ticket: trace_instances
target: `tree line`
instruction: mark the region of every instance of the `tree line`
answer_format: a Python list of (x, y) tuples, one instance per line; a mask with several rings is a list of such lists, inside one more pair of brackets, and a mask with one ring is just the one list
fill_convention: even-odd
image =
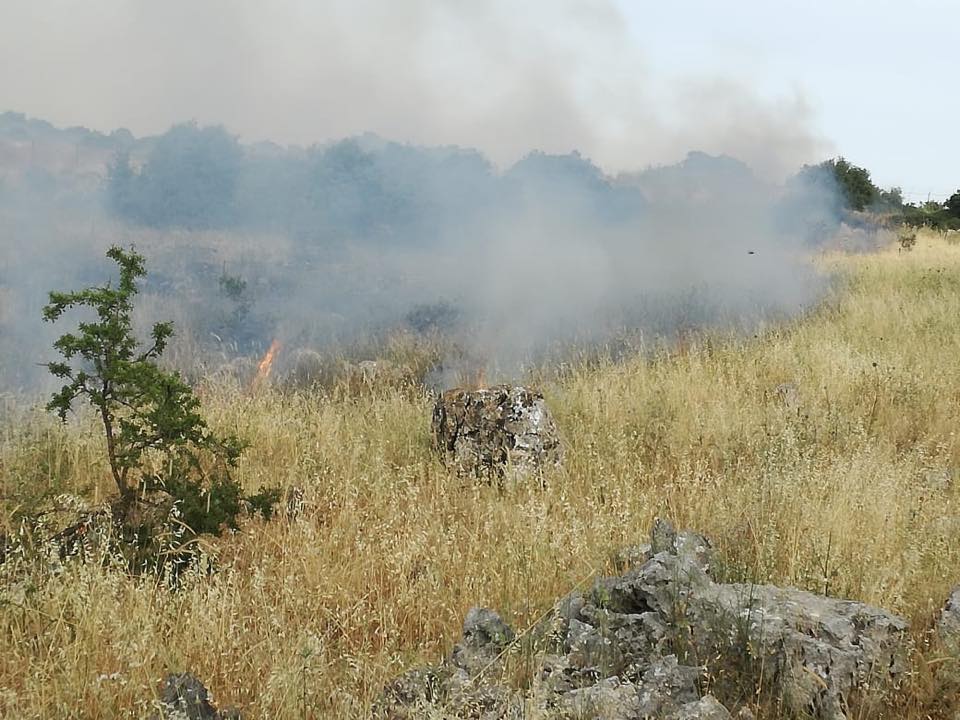
[[(646, 204), (643, 177), (655, 175), (660, 169), (634, 174), (628, 182), (612, 181), (580, 154), (553, 156), (533, 152), (502, 174), (478, 151), (453, 147), (427, 148), (390, 143), (369, 135), (306, 149), (287, 149), (267, 143), (245, 147), (222, 127), (200, 127), (192, 123), (174, 126), (158, 139), (138, 167), (126, 152), (118, 153), (109, 169), (107, 187), (110, 210), (126, 221), (158, 228), (214, 229), (241, 228), (280, 230), (302, 239), (317, 237), (399, 241), (436, 238), (453, 222), (464, 225), (474, 216), (488, 216), (531, 201), (559, 207), (572, 203), (604, 222), (642, 215)], [(783, 207), (796, 209), (816, 198), (817, 214), (838, 222), (851, 213), (871, 212), (888, 223), (944, 229), (960, 228), (960, 190), (944, 202), (905, 203), (900, 188), (881, 189), (872, 180), (869, 171), (841, 157), (803, 168), (787, 182)], [(734, 160), (714, 157), (713, 169), (729, 174)], [(692, 153), (703, 164), (703, 153)]]

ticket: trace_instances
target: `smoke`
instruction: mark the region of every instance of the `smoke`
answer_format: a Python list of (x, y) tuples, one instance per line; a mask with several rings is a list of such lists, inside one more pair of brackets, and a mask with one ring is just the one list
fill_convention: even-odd
[(655, 69), (630, 35), (628, 20), (614, 0), (534, 0), (521, 5), (507, 0), (410, 0), (400, 3), (377, 0), (289, 0), (267, 6), (257, 0), (173, 0), (161, 3), (132, 3), (120, 0), (30, 2), (14, 0), (0, 7), (0, 108), (18, 109), (63, 125), (81, 124), (106, 130), (126, 125), (137, 135), (161, 133), (175, 122), (223, 123), (249, 141), (264, 140), (309, 145), (369, 131), (396, 140), (431, 146), (453, 144), (478, 148), (502, 168), (534, 149), (563, 154), (577, 148), (609, 173), (680, 161), (691, 148), (741, 158), (766, 177), (779, 178), (823, 154), (826, 144), (812, 128), (810, 110), (802, 96), (763, 100), (731, 77), (682, 76)]
[[(369, 136), (304, 153), (260, 146), (243, 148), (239, 159), (220, 131), (177, 128), (158, 141), (89, 134), (77, 141), (78, 156), (94, 148), (108, 158), (111, 144), (144, 154), (142, 167), (120, 186), (90, 185), (84, 173), (52, 174), (28, 162), (22, 174), (10, 173), (0, 200), (0, 227), (6, 239), (0, 258), (1, 387), (32, 387), (43, 374), (39, 363), (50, 359), (53, 329), (39, 322), (47, 291), (102, 283), (112, 270), (102, 255), (109, 243), (133, 244), (146, 255), (150, 272), (141, 301), (141, 324), (172, 318), (181, 332), (172, 361), (183, 369), (260, 352), (276, 337), (288, 348), (338, 348), (397, 329), (441, 330), (462, 356), (448, 359), (439, 383), (449, 383), (462, 364), (484, 364), (491, 379), (516, 378), (530, 361), (634, 334), (660, 339), (714, 325), (744, 329), (797, 312), (816, 300), (823, 283), (811, 268), (804, 239), (811, 221), (819, 223), (838, 208), (828, 188), (801, 195), (759, 178), (747, 165), (731, 158), (691, 152), (684, 162), (612, 178), (583, 156), (533, 153), (501, 172), (476, 152), (454, 148), (424, 148), (391, 143)], [(64, 130), (6, 115), (0, 138), (29, 136), (32, 147), (64, 145)], [(228, 180), (216, 174), (221, 155)]]
[[(110, 243), (133, 245), (146, 254), (150, 273), (141, 304), (141, 321), (172, 318), (181, 332), (172, 362), (189, 368), (197, 359), (259, 354), (278, 335), (286, 347), (332, 348), (399, 327), (439, 326), (495, 377), (514, 377), (528, 361), (578, 343), (606, 343), (631, 332), (657, 338), (714, 325), (744, 329), (797, 312), (816, 300), (823, 282), (812, 272), (803, 239), (811, 219), (836, 216), (834, 197), (785, 202), (784, 178), (826, 151), (803, 96), (762, 100), (733, 78), (680, 77), (656, 71), (631, 40), (624, 17), (613, 1), (457, 2), (293, 1), (266, 6), (253, 0), (147, 3), (100, 0), (82, 4), (6, 2), (0, 10), (0, 103), (64, 124), (80, 123), (108, 131), (121, 125), (147, 137), (187, 118), (225, 125), (245, 141), (239, 149), (220, 131), (167, 133), (162, 139), (66, 130), (8, 115), (0, 125), (0, 390), (38, 386), (56, 329), (39, 322), (47, 291), (101, 283), (111, 270), (102, 253)], [(122, 200), (103, 178), (117, 152), (130, 152), (132, 179)], [(211, 168), (228, 153), (221, 179)]]

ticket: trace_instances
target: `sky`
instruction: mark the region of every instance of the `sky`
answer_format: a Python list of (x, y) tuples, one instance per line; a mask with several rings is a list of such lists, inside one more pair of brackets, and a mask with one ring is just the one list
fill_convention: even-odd
[(953, 30), (960, 26), (960, 2), (950, 0), (801, 2), (797, 0), (656, 0), (275, 0), (4, 0), (0, 5), (0, 110), (15, 110), (62, 125), (81, 125), (104, 131), (125, 126), (137, 135), (159, 133), (175, 122), (221, 123), (244, 139), (309, 145), (369, 131), (406, 143), (474, 145), (505, 166), (532, 149), (556, 152), (580, 151), (611, 173), (676, 162), (691, 150), (730, 154), (749, 163), (763, 176), (781, 179), (801, 165), (840, 154), (869, 169), (878, 185), (902, 187), (908, 200), (941, 199), (960, 187), (960, 146), (955, 131), (960, 105), (950, 74), (960, 61)]
[(622, 1), (634, 41), (673, 73), (693, 73), (703, 70), (737, 78), (768, 99), (797, 91), (807, 100), (819, 131), (833, 143), (836, 152), (871, 170), (875, 181), (883, 187), (900, 186), (911, 201), (948, 195), (960, 188), (960, 144), (955, 130), (960, 114), (960, 95), (956, 91), (955, 69), (960, 66), (960, 3), (956, 0), (913, 0), (904, 3), (887, 0), (734, 0), (730, 2), (680, 0), (667, 3)]

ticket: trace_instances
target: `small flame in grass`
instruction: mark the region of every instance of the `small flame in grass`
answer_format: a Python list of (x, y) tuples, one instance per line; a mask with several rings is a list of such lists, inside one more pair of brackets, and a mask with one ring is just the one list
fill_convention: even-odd
[(274, 361), (278, 352), (281, 348), (281, 344), (279, 340), (275, 338), (264, 356), (258, 365), (257, 372), (253, 382), (254, 387), (258, 386), (268, 379), (270, 375)]
[(459, 374), (459, 385), (463, 388), (469, 390), (482, 390), (487, 387), (486, 378), (486, 372), (484, 367), (480, 366), (475, 368), (461, 370)]

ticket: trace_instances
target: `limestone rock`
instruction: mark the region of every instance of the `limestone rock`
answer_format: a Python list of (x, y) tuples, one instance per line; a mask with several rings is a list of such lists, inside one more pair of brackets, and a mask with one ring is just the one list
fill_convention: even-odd
[(660, 717), (673, 710), (688, 706), (698, 700), (697, 682), (700, 674), (699, 669), (681, 665), (675, 656), (671, 655), (664, 658), (657, 658), (645, 672), (640, 690), (640, 707), (641, 717)]
[[(763, 666), (763, 674), (743, 676), (743, 682), (759, 684), (783, 702), (786, 714), (826, 720), (847, 719), (848, 699), (895, 685), (905, 668), (907, 622), (885, 611), (856, 602), (825, 597), (795, 589), (718, 583), (710, 577), (711, 551), (709, 540), (692, 531), (677, 531), (667, 521), (654, 524), (646, 560), (620, 576), (598, 579), (589, 591), (572, 593), (557, 603), (552, 614), (529, 632), (525, 640), (538, 642), (530, 697), (544, 717), (665, 718), (676, 720), (728, 720), (731, 714), (716, 698), (698, 694), (704, 670), (725, 673), (750, 673)], [(462, 639), (442, 666), (429, 670), (439, 679), (437, 692), (416, 695), (421, 700), (435, 699), (445, 710), (478, 706), (490, 717), (519, 708), (517, 693), (499, 682), (515, 634), (493, 611), (475, 608), (468, 613)], [(955, 591), (940, 623), (948, 635), (959, 626), (960, 589)], [(749, 709), (737, 716), (749, 719)]]
[(486, 608), (473, 607), (469, 610), (464, 623), (462, 641), (455, 646), (452, 652), (450, 663), (472, 675), (478, 675), (491, 667), (496, 661), (501, 652), (514, 640), (515, 634), (496, 612)]
[[(687, 617), (704, 645), (722, 652), (726, 633), (726, 653), (732, 656), (750, 652), (769, 669), (771, 681), (778, 685), (788, 709), (798, 714), (806, 713), (825, 720), (838, 720), (846, 717), (846, 700), (857, 689), (895, 684), (905, 668), (904, 638), (908, 623), (893, 614), (858, 602), (829, 598), (798, 590), (764, 586), (730, 585), (715, 584), (692, 605)], [(744, 647), (744, 639), (749, 641), (749, 650)]]
[(454, 389), (443, 393), (438, 399), (433, 411), (432, 428), (436, 446), (462, 473), (480, 475), (499, 474), (508, 466), (527, 471), (558, 463), (561, 459), (561, 446), (558, 430), (547, 409), (542, 394), (519, 386), (500, 385), (477, 390)]
[(602, 680), (594, 685), (582, 689), (572, 690), (563, 696), (558, 706), (560, 711), (564, 716), (574, 718), (602, 718), (606, 720), (629, 720), (642, 717), (638, 688), (631, 682), (612, 677)]
[(653, 555), (663, 552), (680, 557), (686, 564), (691, 564), (699, 568), (705, 573), (709, 573), (713, 553), (710, 541), (702, 535), (689, 530), (678, 532), (669, 521), (661, 518), (655, 518), (651, 533), (651, 541), (650, 548)]
[(695, 702), (687, 703), (675, 712), (667, 716), (669, 720), (729, 720), (731, 716), (727, 709), (718, 701), (713, 697), (708, 695)]
[(200, 680), (190, 673), (170, 674), (165, 680), (160, 699), (160, 714), (156, 717), (165, 720), (225, 720), (229, 718), (237, 720), (241, 717), (234, 709), (220, 713), (210, 701), (208, 690)]
[(951, 593), (942, 611), (937, 624), (937, 632), (946, 649), (955, 655), (960, 656), (960, 586), (957, 586)]
[(414, 668), (391, 681), (384, 689), (373, 708), (373, 717), (379, 720), (411, 720), (420, 716), (425, 708), (440, 701), (443, 683), (443, 677), (433, 668)]
[(495, 611), (484, 608), (471, 608), (464, 623), (462, 640), (456, 644), (451, 653), (439, 666), (412, 669), (392, 681), (383, 691), (373, 707), (373, 717), (379, 720), (412, 720), (428, 716), (430, 707), (442, 706), (451, 716), (481, 720), (522, 720), (522, 706), (513, 691), (488, 679), (499, 675), (499, 656), (515, 639), (514, 632)]
[(650, 544), (637, 544), (623, 547), (613, 554), (611, 558), (614, 568), (619, 572), (625, 572), (640, 566), (649, 560), (653, 553), (652, 549)]

